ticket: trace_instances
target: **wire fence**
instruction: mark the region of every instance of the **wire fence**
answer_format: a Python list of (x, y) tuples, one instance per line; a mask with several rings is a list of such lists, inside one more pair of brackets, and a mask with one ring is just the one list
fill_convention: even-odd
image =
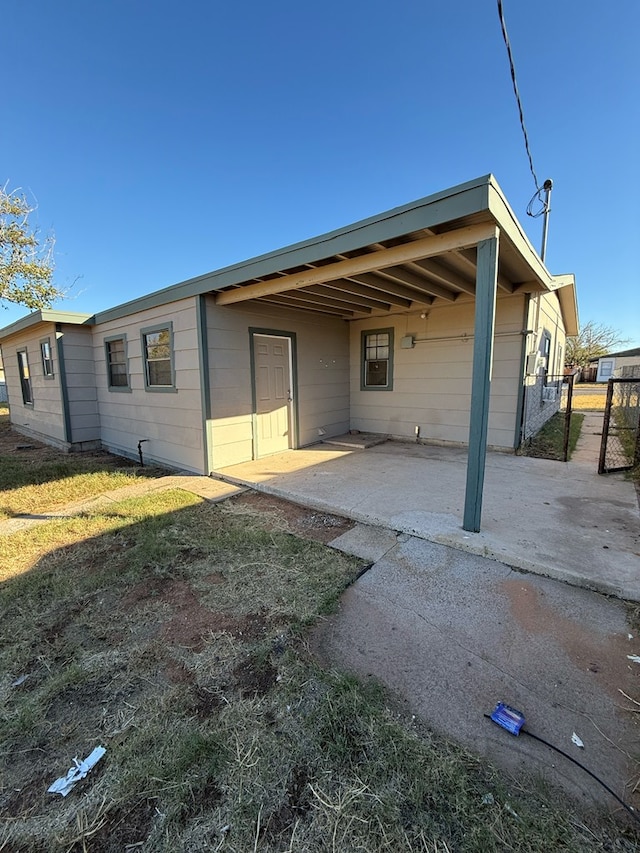
[(607, 396), (603, 422), (603, 429), (598, 470), (600, 474), (631, 469), (640, 464), (640, 380), (636, 379), (612, 378), (608, 380)]
[(570, 420), (572, 404), (573, 376), (540, 374), (525, 387), (523, 411), (522, 442), (525, 445), (531, 441), (554, 416), (560, 414), (566, 441), (563, 456), (566, 462)]

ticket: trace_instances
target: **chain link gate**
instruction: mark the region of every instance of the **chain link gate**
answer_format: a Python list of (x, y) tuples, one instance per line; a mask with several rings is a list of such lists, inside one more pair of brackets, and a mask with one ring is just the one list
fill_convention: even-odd
[(610, 378), (608, 384), (598, 470), (599, 474), (617, 471), (629, 470), (640, 464), (640, 379)]

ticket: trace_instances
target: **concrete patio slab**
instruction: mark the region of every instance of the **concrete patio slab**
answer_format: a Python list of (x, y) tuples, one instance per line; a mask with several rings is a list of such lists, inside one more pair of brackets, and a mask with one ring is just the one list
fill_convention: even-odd
[(232, 483), (249, 486), (317, 509), (343, 515), (368, 525), (383, 527), (501, 561), (508, 565), (630, 600), (640, 600), (640, 518), (634, 485), (619, 474), (597, 476), (595, 463), (563, 463), (492, 452), (487, 454), (481, 533), (470, 533), (462, 530), (467, 450), (389, 441), (366, 450), (344, 451), (319, 445), (312, 448), (288, 452), (224, 469), (217, 474)]

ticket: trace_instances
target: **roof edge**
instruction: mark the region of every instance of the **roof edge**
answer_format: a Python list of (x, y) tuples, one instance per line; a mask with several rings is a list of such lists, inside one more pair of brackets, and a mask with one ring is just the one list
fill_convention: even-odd
[[(250, 278), (257, 278), (271, 274), (287, 266), (294, 267), (303, 261), (298, 256), (302, 253), (311, 253), (305, 260), (312, 261), (314, 248), (318, 250), (318, 259), (340, 250), (339, 244), (361, 232), (362, 240), (354, 239), (353, 245), (345, 246), (344, 250), (359, 248), (373, 241), (371, 232), (396, 219), (398, 234), (411, 230), (411, 220), (418, 220), (424, 208), (455, 205), (460, 196), (467, 196), (467, 203), (472, 202), (473, 211), (460, 211), (461, 215), (481, 209), (488, 209), (488, 189), (491, 184), (496, 184), (494, 176), (490, 173), (480, 177), (331, 231), (322, 234), (178, 283), (97, 313), (94, 318), (98, 324), (126, 316), (132, 313), (217, 290)], [(415, 222), (415, 228), (428, 227), (428, 222)], [(395, 233), (377, 235), (382, 239), (391, 239)]]
[(578, 336), (579, 332), (579, 320), (575, 277), (572, 273), (553, 276), (554, 290), (558, 298), (565, 328), (566, 335), (570, 337)]
[(11, 336), (29, 328), (44, 323), (60, 323), (70, 325), (92, 325), (93, 315), (89, 314), (74, 312), (70, 312), (48, 309), (40, 309), (25, 316), (3, 328), (0, 331), (0, 340), (5, 339)]

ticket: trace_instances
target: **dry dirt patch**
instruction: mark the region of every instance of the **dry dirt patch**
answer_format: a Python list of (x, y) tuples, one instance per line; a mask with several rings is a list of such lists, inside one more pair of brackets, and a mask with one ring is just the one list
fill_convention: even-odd
[(250, 491), (233, 498), (232, 503), (240, 509), (245, 508), (253, 512), (257, 512), (266, 519), (266, 523), (277, 529), (285, 529), (302, 537), (327, 544), (354, 526), (354, 522), (343, 517), (315, 510), (272, 496), (257, 492)]

